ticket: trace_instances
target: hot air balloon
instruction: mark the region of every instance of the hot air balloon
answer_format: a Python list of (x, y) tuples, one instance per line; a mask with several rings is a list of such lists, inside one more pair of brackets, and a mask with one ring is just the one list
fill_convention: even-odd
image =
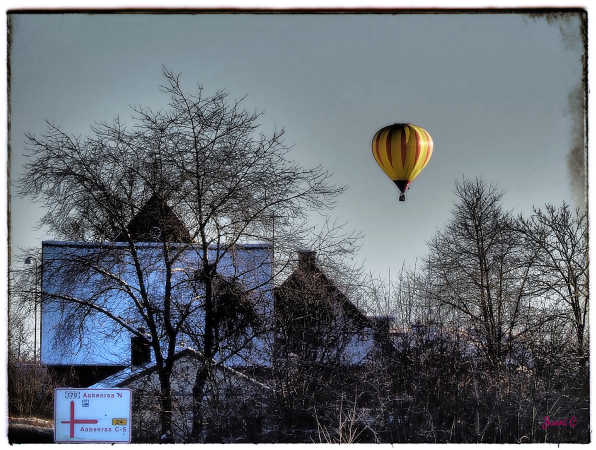
[(428, 163), (433, 152), (433, 142), (431, 136), (424, 128), (410, 124), (399, 123), (384, 127), (375, 134), (372, 141), (372, 152), (377, 163), (385, 173), (397, 186), (400, 191), (399, 201), (405, 201), (405, 192), (410, 184)]

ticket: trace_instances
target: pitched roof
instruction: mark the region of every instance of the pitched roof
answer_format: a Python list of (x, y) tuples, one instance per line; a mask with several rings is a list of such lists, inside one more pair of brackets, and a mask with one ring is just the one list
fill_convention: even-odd
[(363, 327), (371, 327), (373, 323), (362, 311), (350, 301), (347, 297), (327, 275), (320, 269), (316, 263), (314, 252), (299, 252), (299, 265), (281, 285), (275, 289), (275, 299), (279, 307), (279, 301), (291, 301), (291, 297), (297, 295), (301, 298), (301, 293), (304, 289), (308, 290), (315, 285), (320, 289), (321, 299), (329, 302), (338, 304), (342, 307), (345, 314), (354, 320)]
[[(158, 194), (153, 194), (147, 202), (132, 219), (127, 226), (129, 234), (133, 241), (152, 242), (191, 242), (190, 232), (169, 206), (164, 198)], [(121, 232), (114, 240), (116, 242), (126, 242), (127, 238), (125, 233)]]
[[(108, 388), (112, 388), (125, 387), (130, 383), (157, 370), (157, 365), (155, 361), (150, 361), (143, 365), (135, 367), (127, 366), (122, 370), (88, 387), (93, 389)], [(219, 364), (216, 364), (216, 369), (225, 371), (233, 375), (246, 380), (266, 390), (274, 390), (273, 388), (231, 367)], [(175, 353), (173, 360), (176, 361), (184, 357), (191, 357), (200, 360), (204, 359), (203, 354), (191, 348), (186, 348)]]
[[(75, 339), (64, 339), (60, 333), (71, 328), (64, 328), (65, 318), (69, 317), (71, 307), (65, 307), (59, 296), (75, 296), (86, 299), (102, 297), (102, 305), (109, 306), (111, 311), (125, 319), (138, 324), (139, 316), (125, 291), (119, 288), (113, 289), (105, 296), (106, 287), (120, 286), (118, 280), (125, 280), (134, 288), (139, 284), (134, 259), (126, 242), (74, 242), (44, 241), (42, 245), (43, 251), (43, 298), (41, 314), (41, 359), (43, 364), (53, 366), (67, 365), (124, 366), (131, 362), (130, 332), (102, 314), (88, 314), (73, 332), (81, 334)], [(272, 258), (271, 243), (240, 243), (232, 249), (212, 246), (208, 249), (209, 260), (219, 258), (218, 271), (220, 276), (240, 280), (244, 288), (257, 298), (258, 314), (270, 315), (273, 309), (272, 282)], [(199, 244), (169, 243), (168, 245), (181, 251), (177, 260), (181, 266), (189, 271), (173, 271), (178, 293), (187, 296), (185, 284), (178, 281), (187, 279), (188, 275), (198, 266), (203, 249)], [(146, 273), (163, 275), (160, 269), (163, 259), (163, 244), (158, 242), (141, 242), (134, 245), (139, 250), (136, 259)], [(251, 364), (272, 365), (267, 352), (257, 352), (266, 342), (265, 337), (258, 336), (253, 341), (253, 345), (244, 347), (233, 355), (227, 355), (227, 363), (236, 366)], [(191, 320), (199, 327), (204, 321), (203, 310), (199, 308)], [(93, 267), (108, 267), (110, 271), (99, 277)], [(151, 283), (163, 283), (162, 278), (151, 277)], [(154, 293), (162, 292), (156, 286)], [(110, 273), (118, 277), (113, 279)]]
[[(396, 355), (396, 348), (389, 338), (388, 331), (385, 327), (389, 327), (388, 317), (376, 318), (367, 316), (353, 303), (347, 297), (332, 280), (327, 277), (317, 264), (314, 252), (299, 252), (299, 265), (284, 282), (274, 290), (275, 298), (275, 313), (280, 314), (282, 319), (284, 315), (294, 316), (299, 315), (298, 320), (305, 320), (304, 310), (315, 306), (306, 304), (315, 297), (331, 306), (338, 305), (346, 316), (350, 318), (353, 324), (361, 330), (372, 329), (376, 348), (382, 351), (385, 356), (395, 359)], [(364, 353), (352, 353), (350, 357), (352, 364), (357, 360), (361, 362), (372, 348), (368, 348)], [(357, 342), (349, 348), (353, 352), (366, 347), (365, 342)], [(316, 307), (317, 315), (320, 308)], [(382, 326), (380, 322), (385, 322)]]

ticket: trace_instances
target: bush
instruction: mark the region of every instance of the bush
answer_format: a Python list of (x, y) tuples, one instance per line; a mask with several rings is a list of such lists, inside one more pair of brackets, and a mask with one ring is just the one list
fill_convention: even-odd
[(30, 364), (17, 361), (9, 361), (8, 368), (8, 403), (9, 415), (12, 417), (32, 417), (53, 419), (53, 393), (54, 389), (57, 385), (56, 381), (52, 379), (46, 367), (34, 364)]

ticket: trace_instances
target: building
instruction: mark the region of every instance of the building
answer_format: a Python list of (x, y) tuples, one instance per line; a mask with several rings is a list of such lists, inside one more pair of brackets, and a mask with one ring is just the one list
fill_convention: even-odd
[[(236, 369), (223, 365), (217, 368), (214, 378), (207, 384), (204, 398), (205, 422), (203, 437), (204, 442), (224, 443), (239, 442), (276, 442), (277, 436), (270, 431), (277, 429), (271, 422), (272, 417), (267, 407), (268, 401), (274, 389), (269, 380), (249, 375), (240, 369)], [(134, 413), (132, 418), (133, 442), (159, 442), (159, 408), (160, 386), (154, 361), (142, 365), (126, 367), (89, 387), (98, 389), (107, 388), (129, 388), (133, 390), (133, 409)], [(175, 442), (185, 442), (192, 433), (192, 393), (197, 367), (201, 363), (202, 355), (190, 348), (178, 351), (175, 356), (171, 387), (173, 400), (172, 431)]]
[[(204, 286), (196, 274), (201, 262), (201, 249), (193, 243), (190, 233), (162, 200), (153, 196), (115, 241), (95, 243), (47, 241), (43, 243), (42, 320), (41, 361), (69, 387), (128, 387), (134, 390), (134, 415), (137, 430), (151, 430), (135, 437), (139, 440), (154, 440), (158, 422), (159, 388), (155, 355), (144, 336), (148, 336), (146, 310), (139, 307), (138, 296), (145, 292), (153, 312), (160, 316), (169, 275), (170, 296), (180, 309), (169, 311), (175, 322), (179, 317), (185, 328), (179, 333), (173, 360), (172, 385), (175, 406), (174, 431), (176, 440), (183, 441), (190, 433), (193, 379), (200, 364), (205, 317), (201, 302)], [(205, 398), (209, 415), (209, 426), (205, 428), (205, 440), (219, 442), (278, 442), (281, 436), (302, 442), (314, 426), (307, 405), (297, 406), (287, 388), (300, 377), (311, 377), (303, 386), (313, 402), (332, 392), (330, 382), (339, 379), (341, 386), (358, 387), (358, 378), (368, 365), (393, 354), (394, 349), (388, 337), (389, 319), (367, 317), (318, 266), (315, 252), (299, 251), (297, 266), (284, 282), (273, 289), (272, 247), (268, 242), (209, 249), (209, 261), (217, 261), (216, 296), (216, 314), (221, 314), (221, 330), (225, 335), (215, 358), (216, 374), (209, 384)], [(175, 258), (165, 265), (164, 249)]]
[[(169, 314), (173, 323), (181, 326), (175, 343), (177, 348), (201, 348), (201, 331), (204, 327), (204, 309), (201, 302), (204, 286), (197, 278), (197, 269), (201, 263), (202, 249), (190, 242), (190, 234), (164, 202), (154, 195), (130, 223), (127, 230), (134, 243), (122, 242), (122, 234), (113, 242), (69, 242), (47, 241), (42, 243), (41, 362), (69, 386), (88, 386), (127, 367), (141, 365), (156, 359), (145, 338), (149, 332), (147, 317), (152, 316), (157, 333), (165, 333), (160, 317)], [(238, 325), (234, 320), (244, 312), (253, 314), (255, 323), (242, 323), (243, 330), (254, 327), (258, 317), (262, 325), (273, 313), (272, 251), (269, 243), (256, 243), (209, 249), (209, 260), (217, 265), (217, 277), (214, 283), (217, 314), (221, 315), (221, 324), (232, 332), (224, 338), (217, 359), (230, 367), (252, 365), (271, 365), (271, 358), (266, 346), (267, 336), (252, 330), (256, 337), (239, 351), (234, 348)], [(172, 299), (170, 312), (162, 309), (165, 294)], [(164, 239), (177, 239), (181, 242), (165, 243)]]
[(321, 270), (316, 261), (316, 253), (311, 251), (299, 251), (297, 267), (281, 285), (275, 289), (275, 315), (277, 334), (275, 356), (282, 359), (293, 358), (314, 363), (342, 366), (357, 366), (363, 364), (371, 357), (377, 357), (380, 347), (387, 349), (387, 334), (389, 323), (383, 318), (368, 317), (359, 308), (355, 306), (328, 276)]

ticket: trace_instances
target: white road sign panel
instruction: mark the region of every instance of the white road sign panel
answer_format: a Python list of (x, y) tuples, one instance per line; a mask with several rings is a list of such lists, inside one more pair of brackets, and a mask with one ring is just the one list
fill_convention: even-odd
[(54, 394), (54, 442), (131, 442), (131, 403), (132, 397), (130, 389), (96, 389), (56, 388)]

